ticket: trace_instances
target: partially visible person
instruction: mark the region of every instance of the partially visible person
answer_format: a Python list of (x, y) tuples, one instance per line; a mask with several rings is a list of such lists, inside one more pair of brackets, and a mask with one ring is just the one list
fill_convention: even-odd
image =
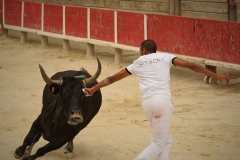
[(220, 75), (212, 72), (199, 65), (194, 63), (188, 62), (179, 58), (172, 54), (164, 53), (156, 53), (157, 49), (156, 43), (152, 40), (149, 39), (142, 42), (140, 46), (140, 54), (141, 56), (130, 65), (126, 68), (111, 76), (103, 80), (96, 85), (91, 88), (85, 88), (85, 94), (91, 96), (98, 90), (103, 87), (107, 86), (128, 76), (134, 74), (138, 79), (142, 96), (142, 104), (143, 110), (149, 122), (153, 132), (150, 144), (141, 152), (135, 160), (151, 160), (155, 159), (160, 160), (168, 160), (168, 156), (170, 149), (172, 146), (172, 139), (170, 135), (170, 124), (172, 114), (174, 107), (171, 96), (170, 85), (170, 68), (173, 66), (177, 66), (189, 69), (195, 72), (201, 73), (207, 75), (216, 79), (222, 83), (226, 79), (226, 84), (229, 83), (230, 77), (224, 75)]

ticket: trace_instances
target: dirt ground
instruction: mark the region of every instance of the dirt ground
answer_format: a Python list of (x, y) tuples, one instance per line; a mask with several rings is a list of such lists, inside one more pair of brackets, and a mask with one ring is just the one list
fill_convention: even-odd
[[(218, 73), (229, 75), (233, 80), (227, 85), (208, 85), (203, 82), (204, 75), (198, 74), (188, 70), (181, 69), (178, 67), (172, 67), (171, 78), (171, 87), (173, 99), (175, 106), (172, 119), (171, 133), (173, 140), (173, 146), (169, 156), (171, 160), (240, 160), (240, 71), (222, 68), (218, 68)], [(32, 123), (39, 114), (41, 109), (41, 101), (43, 88), (45, 84), (40, 74), (38, 64), (42, 65), (49, 76), (59, 71), (72, 69), (77, 70), (83, 67), (92, 74), (96, 71), (97, 65), (96, 58), (86, 56), (86, 44), (70, 42), (73, 47), (70, 51), (63, 50), (59, 40), (50, 39), (48, 47), (43, 48), (36, 37), (26, 43), (20, 43), (20, 39), (19, 32), (12, 36), (9, 32), (9, 37), (0, 36), (0, 152), (0, 160), (14, 160), (14, 152), (17, 147), (21, 145), (24, 138), (28, 132)], [(103, 96), (103, 102), (100, 111), (88, 126), (78, 134), (74, 140), (74, 154), (71, 160), (129, 160), (133, 159), (149, 144), (151, 136), (151, 129), (143, 113), (141, 106), (141, 97), (138, 83), (135, 76), (129, 76), (128, 78), (107, 87), (101, 89)], [(129, 65), (132, 61), (138, 57), (138, 53), (123, 51), (123, 62), (120, 64), (114, 64), (114, 49), (95, 46), (95, 54), (100, 60), (102, 64), (102, 72), (98, 81), (113, 74)], [(51, 152), (38, 159), (43, 160), (68, 159), (63, 155), (63, 148)], [(40, 147), (48, 143), (42, 139), (33, 148), (33, 153)]]

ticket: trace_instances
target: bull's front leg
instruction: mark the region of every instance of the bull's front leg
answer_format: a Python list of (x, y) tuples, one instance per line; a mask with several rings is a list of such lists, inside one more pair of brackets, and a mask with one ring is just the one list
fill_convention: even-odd
[(73, 143), (73, 139), (69, 141), (66, 146), (65, 149), (64, 154), (68, 157), (66, 158), (70, 158), (68, 159), (72, 158), (73, 154), (73, 150), (74, 146)]
[(38, 149), (36, 153), (32, 155), (25, 157), (22, 158), (22, 160), (35, 160), (37, 158), (42, 156), (51, 151), (58, 149), (63, 146), (66, 142), (60, 143), (62, 142), (58, 143), (60, 142), (56, 143), (49, 143), (46, 145)]
[[(40, 121), (40, 117), (38, 117), (33, 123), (29, 132), (25, 138), (22, 145), (20, 146), (15, 150), (14, 157), (18, 159), (22, 158), (25, 154), (28, 154), (28, 152), (31, 152), (33, 145), (38, 141), (42, 134), (41, 127), (39, 123)], [(28, 148), (26, 151), (27, 146)]]

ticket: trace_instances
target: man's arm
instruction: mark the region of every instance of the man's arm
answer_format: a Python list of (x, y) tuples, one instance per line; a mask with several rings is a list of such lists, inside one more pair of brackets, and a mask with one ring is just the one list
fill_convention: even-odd
[(109, 85), (126, 77), (130, 75), (126, 70), (127, 69), (124, 69), (120, 71), (112, 76), (106, 78), (100, 82), (96, 85), (91, 88), (85, 88), (85, 90), (90, 96), (94, 94), (92, 93), (94, 93), (101, 88)]
[(222, 83), (223, 78), (224, 79), (226, 80), (226, 84), (228, 84), (231, 78), (227, 76), (223, 75), (220, 75), (210, 71), (211, 70), (208, 70), (200, 65), (186, 61), (179, 58), (175, 58), (173, 61), (174, 65), (184, 68), (187, 68), (199, 73), (201, 73), (207, 75), (216, 79)]

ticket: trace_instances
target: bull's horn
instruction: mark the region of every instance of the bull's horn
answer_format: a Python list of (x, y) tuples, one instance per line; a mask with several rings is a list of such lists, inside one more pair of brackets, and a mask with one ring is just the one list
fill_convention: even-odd
[(59, 80), (53, 80), (48, 77), (45, 72), (42, 66), (39, 64), (39, 66), (43, 80), (48, 84), (50, 85), (54, 83), (60, 85), (61, 81)]
[(97, 57), (98, 67), (98, 68), (95, 74), (91, 77), (84, 80), (83, 79), (83, 83), (86, 87), (88, 85), (86, 84), (91, 84), (95, 81), (96, 81), (99, 76), (101, 72), (101, 63), (99, 59)]

